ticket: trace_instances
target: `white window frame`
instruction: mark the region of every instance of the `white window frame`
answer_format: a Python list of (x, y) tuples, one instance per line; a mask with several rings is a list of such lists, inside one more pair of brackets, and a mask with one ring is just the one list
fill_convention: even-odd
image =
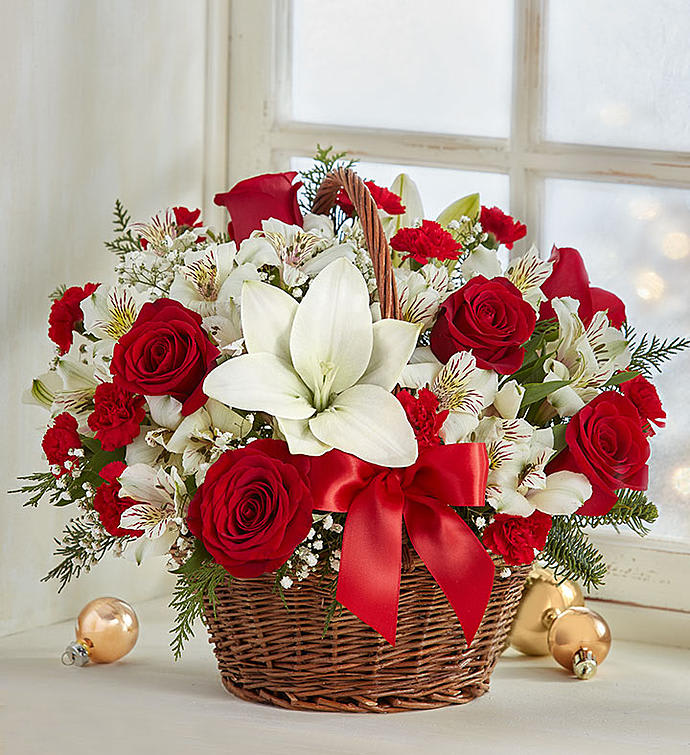
[[(510, 181), (510, 213), (524, 220), (532, 231), (530, 240), (541, 245), (544, 180), (551, 177), (690, 188), (690, 153), (548, 142), (543, 137), (545, 18), (548, 0), (514, 0), (515, 40), (511, 134), (505, 139), (301, 123), (290, 120), (291, 13), (289, 0), (208, 0), (207, 102), (206, 119), (207, 217), (224, 219), (210, 203), (214, 189), (225, 188), (241, 178), (263, 172), (285, 170), (292, 156), (312, 156), (316, 143), (331, 144), (365, 160), (506, 174)], [(593, 538), (612, 566), (605, 587), (596, 593), (596, 599), (607, 601), (607, 612), (616, 616), (614, 629), (620, 637), (645, 637), (672, 644), (681, 643), (679, 625), (690, 621), (690, 595), (686, 589), (690, 576), (690, 546), (658, 539), (618, 536), (596, 532)], [(636, 607), (634, 623), (628, 621), (628, 606)], [(639, 605), (650, 609), (640, 614)]]

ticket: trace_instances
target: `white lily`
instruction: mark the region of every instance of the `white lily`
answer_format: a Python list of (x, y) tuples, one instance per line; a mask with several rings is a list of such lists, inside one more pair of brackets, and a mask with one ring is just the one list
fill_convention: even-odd
[(420, 193), (416, 184), (409, 175), (403, 173), (396, 176), (389, 188), (390, 191), (400, 197), (402, 204), (405, 208), (405, 212), (398, 215), (389, 215), (383, 211), (379, 211), (386, 236), (390, 239), (401, 227), (413, 227), (424, 219), (423, 205)]
[(441, 435), (446, 443), (458, 443), (465, 439), (478, 425), (480, 413), (493, 402), (496, 394), (498, 377), (494, 371), (477, 369), (475, 358), (468, 352), (455, 353), (445, 365), (439, 362), (427, 346), (416, 349), (410, 364), (404, 369), (401, 378), (401, 384), (406, 387), (415, 388), (428, 387), (439, 399), (438, 412), (448, 410), (449, 414), (441, 430)]
[(553, 266), (552, 262), (541, 259), (535, 246), (532, 246), (526, 253), (513, 261), (507, 269), (507, 277), (520, 291), (524, 299), (539, 312), (540, 305), (546, 298), (541, 290), (541, 286), (551, 274)]
[(420, 325), (423, 331), (432, 325), (442, 301), (446, 298), (449, 282), (448, 268), (444, 266), (439, 266), (429, 263), (416, 272), (405, 268), (395, 268), (394, 272), (396, 280), (402, 319)]
[(532, 490), (527, 493), (527, 500), (537, 509), (547, 514), (554, 515), (569, 515), (576, 511), (592, 496), (592, 486), (585, 475), (564, 470), (547, 475), (545, 481), (545, 485), (543, 489)]
[(599, 388), (607, 382), (616, 371), (625, 369), (631, 360), (627, 342), (622, 332), (611, 326), (605, 312), (596, 312), (589, 326), (585, 328), (577, 313), (579, 302), (569, 297), (552, 299), (552, 304), (559, 321), (559, 333), (557, 341), (547, 342), (546, 353), (550, 355), (543, 366), (546, 372), (545, 381), (560, 380), (571, 380), (570, 384), (558, 389), (548, 396), (549, 402), (561, 416), (571, 416), (596, 396)]
[(506, 419), (515, 419), (520, 408), (525, 392), (525, 388), (517, 383), (515, 380), (510, 380), (504, 384), (496, 394), (494, 401), (494, 405), (500, 416)]
[(130, 330), (148, 296), (132, 286), (118, 284), (107, 290), (103, 285), (99, 286), (93, 294), (81, 303), (84, 316), (84, 326), (85, 330), (98, 338), (114, 342)]
[(413, 431), (400, 404), (391, 393), (415, 346), (419, 327), (402, 321), (386, 319), (372, 324), (367, 287), (362, 276), (348, 259), (337, 259), (314, 279), (301, 304), (277, 287), (251, 282), (245, 284), (242, 299), (242, 324), (248, 354), (230, 359), (216, 368), (205, 378), (204, 393), (234, 408), (267, 412), (275, 417), (292, 453), (319, 455), (336, 448), (381, 466), (406, 467), (416, 460), (417, 446)]

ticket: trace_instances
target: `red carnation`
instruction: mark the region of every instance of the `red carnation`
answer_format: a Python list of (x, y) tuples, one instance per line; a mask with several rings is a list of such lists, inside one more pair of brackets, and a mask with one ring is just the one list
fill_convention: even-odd
[[(402, 205), (400, 197), (384, 187), (379, 186), (372, 181), (364, 181), (372, 196), (378, 208), (383, 210), (390, 215), (398, 215), (405, 213), (405, 206)], [(347, 216), (352, 217), (354, 213), (354, 206), (350, 199), (344, 190), (341, 190), (338, 195), (336, 201)]]
[(439, 401), (436, 395), (426, 388), (419, 389), (416, 399), (408, 390), (402, 390), (398, 392), (397, 397), (404, 409), (409, 422), (413, 429), (420, 449), (435, 445), (439, 445), (441, 441), (439, 433), (448, 415), (448, 410), (437, 412)]
[(621, 384), (620, 388), (622, 392), (632, 403), (640, 416), (645, 434), (652, 437), (655, 433), (652, 423), (661, 428), (665, 427), (666, 412), (664, 410), (655, 386), (642, 375), (638, 376)]
[(94, 412), (88, 416), (88, 424), (105, 451), (114, 451), (127, 445), (139, 435), (140, 425), (146, 414), (144, 397), (130, 392), (112, 383), (103, 383), (97, 386), (94, 397), (95, 405)]
[(115, 461), (104, 466), (100, 472), (100, 476), (105, 482), (98, 487), (93, 502), (94, 509), (98, 512), (101, 523), (107, 532), (114, 537), (138, 537), (143, 534), (143, 530), (120, 528), (120, 521), (122, 513), (133, 505), (139, 504), (139, 502), (128, 497), (119, 497), (121, 486), (117, 478), (122, 475), (126, 467), (125, 463)]
[(552, 520), (550, 516), (536, 510), (528, 517), (524, 517), (502, 514), (496, 514), (493, 521), (484, 531), (482, 540), (485, 546), (494, 553), (501, 556), (507, 564), (516, 565), (533, 563), (535, 554), (543, 550), (548, 535), (551, 528)]
[(51, 467), (59, 467), (60, 471), (55, 476), (60, 477), (68, 471), (65, 465), (67, 461), (74, 461), (77, 457), (74, 451), (83, 447), (78, 431), (78, 421), (66, 411), (55, 417), (52, 424), (47, 430), (42, 441), (42, 447)]
[(462, 246), (455, 239), (436, 222), (428, 220), (423, 220), (421, 227), (410, 227), (402, 228), (390, 239), (390, 245), (394, 250), (408, 253), (403, 259), (412, 258), (421, 265), (425, 264), (432, 258), (440, 260), (454, 260), (458, 258)]
[(176, 225), (181, 228), (195, 228), (203, 226), (199, 219), (201, 214), (201, 209), (191, 210), (187, 207), (172, 207), (172, 209), (175, 217)]
[(606, 311), (610, 322), (615, 328), (620, 328), (626, 318), (625, 305), (617, 296), (606, 290), (590, 286), (589, 277), (580, 253), (574, 248), (558, 248), (554, 246), (550, 257), (553, 267), (549, 277), (540, 288), (548, 300), (541, 304), (539, 320), (555, 318), (555, 313), (551, 304), (551, 299), (569, 296), (579, 301), (578, 314), (586, 328), (597, 311)]
[(482, 206), (480, 217), (480, 222), (484, 231), (493, 235), (499, 244), (504, 244), (509, 250), (513, 248), (513, 243), (524, 237), (527, 232), (526, 226), (505, 213), (497, 207), (489, 208)]
[(83, 321), (83, 314), (80, 303), (94, 293), (100, 284), (88, 283), (83, 287), (71, 287), (67, 289), (61, 298), (52, 303), (48, 321), (50, 326), (48, 333), (49, 337), (58, 347), (61, 354), (65, 354), (71, 348), (73, 341), (72, 333), (77, 325)]

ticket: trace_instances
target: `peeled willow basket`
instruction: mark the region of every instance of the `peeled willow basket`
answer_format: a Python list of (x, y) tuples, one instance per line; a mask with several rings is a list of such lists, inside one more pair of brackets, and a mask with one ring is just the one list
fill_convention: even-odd
[[(235, 580), (217, 590), (215, 607), (206, 604), (205, 618), (225, 689), (243, 699), (292, 709), (339, 712), (392, 712), (440, 707), (468, 702), (488, 691), (490, 676), (503, 648), (531, 566), (512, 567), (509, 577), (499, 577), (504, 562), (493, 558), (497, 568), (490, 599), (476, 637), (469, 649), (459, 622), (445, 596), (409, 543), (404, 544), (396, 646), (391, 646), (369, 626), (345, 609), (334, 617), (324, 634), (326, 610), (333, 596), (314, 574), (285, 593), (286, 607), (275, 593), (273, 574), (253, 579)], [(383, 317), (399, 317), (399, 304), (387, 243), (375, 203), (363, 182), (351, 171), (339, 168), (325, 178), (316, 197), (312, 211), (325, 214), (334, 206), (340, 188), (345, 190), (357, 211), (374, 266)]]

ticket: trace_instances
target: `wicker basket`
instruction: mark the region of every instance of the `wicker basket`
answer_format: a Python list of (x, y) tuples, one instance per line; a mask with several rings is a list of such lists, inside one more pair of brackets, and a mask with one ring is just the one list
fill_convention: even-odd
[[(513, 568), (509, 577), (498, 576), (504, 564), (494, 559), (497, 567), (491, 595), (483, 619), (471, 647), (467, 648), (463, 632), (447, 598), (408, 542), (404, 545), (396, 647), (392, 646), (347, 609), (335, 616), (324, 635), (325, 615), (333, 594), (313, 575), (285, 593), (288, 611), (276, 594), (272, 574), (253, 579), (235, 580), (217, 591), (215, 610), (207, 604), (205, 618), (225, 689), (242, 699), (294, 709), (339, 712), (390, 712), (441, 707), (470, 701), (488, 691), (490, 676), (505, 643), (530, 567)], [(326, 176), (314, 203), (314, 212), (325, 213), (331, 209), (341, 188), (347, 192), (358, 214), (372, 259), (384, 317), (399, 317), (398, 299), (386, 240), (373, 199), (365, 185), (351, 170), (339, 169)]]

